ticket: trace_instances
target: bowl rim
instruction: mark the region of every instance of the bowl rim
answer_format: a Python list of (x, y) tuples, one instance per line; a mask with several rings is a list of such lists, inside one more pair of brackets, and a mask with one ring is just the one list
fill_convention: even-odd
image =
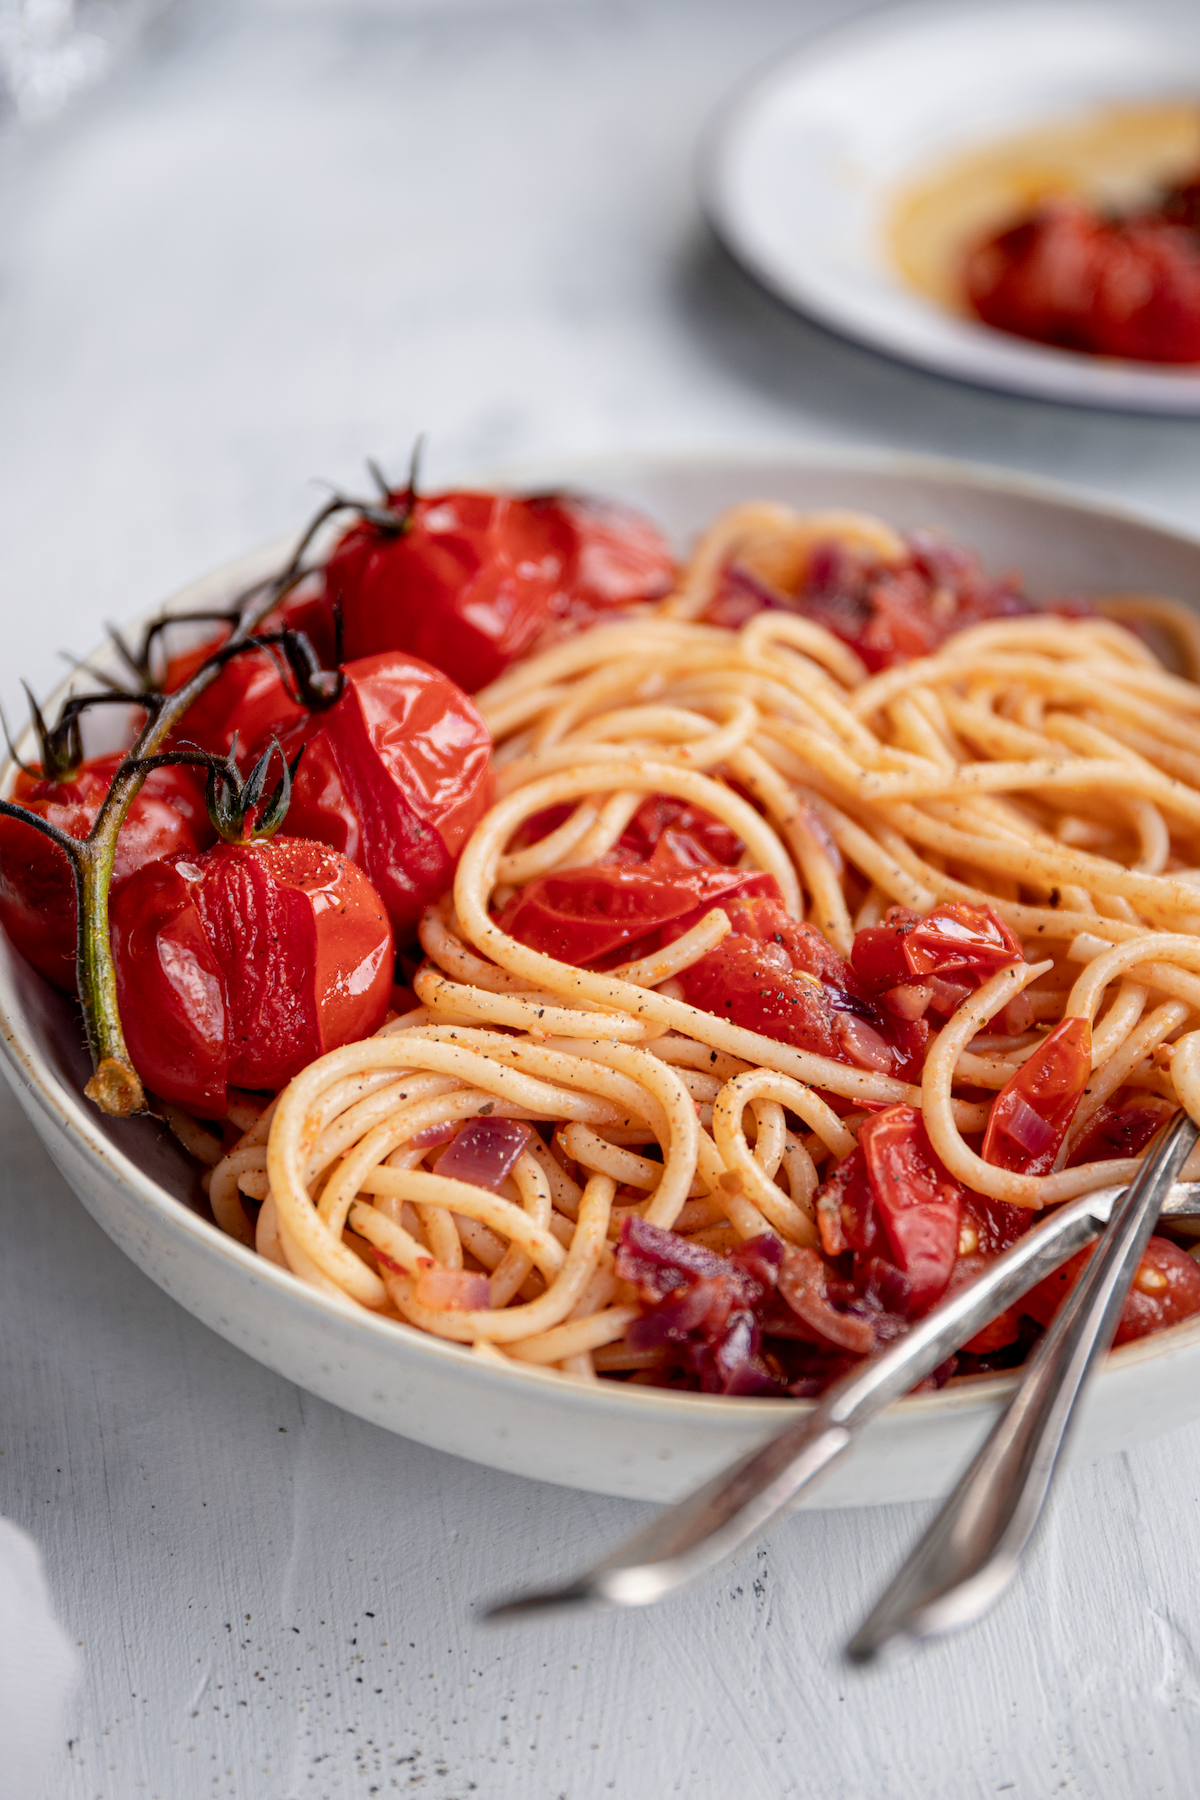
[[(10, 1081), (32, 1099), (54, 1133), (66, 1133), (97, 1178), (122, 1183), (169, 1231), (188, 1240), (201, 1254), (271, 1288), (291, 1310), (312, 1307), (330, 1328), (352, 1327), (383, 1347), (429, 1357), (500, 1392), (508, 1392), (514, 1379), (524, 1383), (531, 1396), (569, 1395), (597, 1418), (612, 1411), (627, 1418), (631, 1406), (652, 1417), (676, 1413), (692, 1421), (716, 1424), (756, 1418), (764, 1425), (813, 1410), (813, 1399), (720, 1396), (575, 1377), (515, 1360), (503, 1368), (474, 1356), (471, 1349), (326, 1294), (244, 1246), (147, 1175), (101, 1128), (98, 1114), (65, 1084), (22, 1021), (11, 970), (20, 954), (8, 945), (0, 963), (0, 1054)], [(980, 493), (998, 493), (1068, 508), (1151, 531), (1200, 552), (1200, 534), (1164, 522), (1148, 510), (1109, 500), (1085, 489), (984, 464), (876, 446), (714, 446), (697, 449), (661, 448), (528, 458), (470, 474), (460, 482), (464, 488), (525, 487), (553, 470), (558, 484), (633, 467), (669, 472), (765, 469), (862, 473), (933, 480)], [(987, 1409), (1014, 1390), (1018, 1370), (901, 1398), (884, 1410), (896, 1419), (938, 1418)], [(165, 612), (185, 610), (198, 591), (232, 587), (257, 576), (296, 541), (290, 532), (225, 561), (133, 617), (130, 628)], [(1105, 1384), (1119, 1372), (1165, 1358), (1200, 1342), (1200, 1316), (1111, 1351), (1098, 1378)], [(17, 766), (9, 755), (0, 762), (0, 793), (9, 789)], [(54, 707), (76, 677), (66, 676), (42, 706)], [(29, 726), (15, 739), (18, 754), (32, 737)]]

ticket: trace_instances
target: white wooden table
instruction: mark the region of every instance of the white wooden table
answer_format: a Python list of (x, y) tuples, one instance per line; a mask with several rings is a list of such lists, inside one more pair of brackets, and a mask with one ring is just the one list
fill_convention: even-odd
[[(1075, 479), (1200, 527), (1200, 426), (1088, 414), (972, 392), (888, 364), (786, 316), (726, 265), (699, 227), (689, 175), (697, 128), (731, 80), (779, 45), (841, 12), (834, 0), (581, 0), (388, 4), (228, 2), (213, 13), (185, 3), (168, 33), (60, 127), (0, 145), (0, 690), (11, 709), (19, 672), (47, 688), (60, 644), (85, 649), (103, 617), (127, 615), (215, 561), (297, 523), (312, 502), (311, 476), (354, 481), (364, 452), (402, 470), (413, 433), (429, 430), (432, 477), (509, 457), (618, 446), (873, 441), (948, 451)], [(475, 1603), (530, 1574), (555, 1575), (628, 1533), (643, 1509), (499, 1476), (393, 1439), (302, 1394), (208, 1334), (130, 1267), (85, 1216), (3, 1094), (0, 1510), (33, 1532), (85, 1671), (42, 1800), (173, 1800), (413, 1793), (435, 1800), (588, 1800), (599, 1797), (784, 1800), (1194, 1795), (1200, 1739), (1200, 1429), (1069, 1477), (1024, 1585), (974, 1633), (869, 1679), (843, 1669), (838, 1645), (917, 1530), (923, 1508), (800, 1516), (710, 1587), (652, 1612), (497, 1633), (475, 1623)]]

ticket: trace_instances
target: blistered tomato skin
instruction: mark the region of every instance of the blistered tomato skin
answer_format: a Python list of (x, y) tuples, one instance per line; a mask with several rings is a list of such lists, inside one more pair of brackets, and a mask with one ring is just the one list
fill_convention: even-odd
[[(416, 499), (405, 531), (389, 535), (365, 520), (345, 534), (326, 567), (326, 597), (343, 610), (346, 656), (355, 658), (387, 651), (408, 651), (442, 669), (470, 693), (495, 679), (546, 630), (576, 630), (610, 612), (669, 592), (675, 568), (665, 543), (649, 523), (620, 509), (558, 495), (529, 500), (479, 493), (455, 492)], [(391, 503), (397, 512), (408, 511), (407, 497), (396, 495)]]
[(249, 844), (217, 846), (200, 857), (179, 856), (144, 867), (116, 893), (112, 907), (112, 940), (122, 1020), (133, 1061), (149, 1090), (204, 1117), (224, 1117), (230, 1087), (275, 1091), (326, 1051), (370, 1035), (384, 1019), (393, 978), (394, 940), (380, 899), (359, 869), (328, 847), (291, 836)]
[(492, 802), (491, 736), (472, 701), (438, 670), (412, 656), (391, 652), (346, 662), (343, 695), (332, 708), (307, 718), (282, 740), (290, 758), (304, 745), (286, 822), (289, 833), (329, 844), (363, 869), (381, 897), (397, 935), (412, 930), (425, 907), (448, 887), (462, 845)]
[[(66, 992), (76, 992), (77, 911), (73, 876), (65, 854), (38, 831), (8, 816), (0, 819), (0, 921), (11, 940), (41, 974)], [(212, 842), (214, 834), (203, 808), (202, 791), (187, 768), (167, 768), (151, 772), (133, 803), (119, 833), (113, 869), (113, 891), (142, 864), (183, 851), (198, 851)], [(19, 773), (11, 797), (80, 841), (89, 833), (121, 759), (117, 754), (85, 761), (70, 780), (55, 782)]]

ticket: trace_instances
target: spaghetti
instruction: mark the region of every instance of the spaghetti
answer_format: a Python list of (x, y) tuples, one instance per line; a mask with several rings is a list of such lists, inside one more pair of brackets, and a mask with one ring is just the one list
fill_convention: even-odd
[[(1170, 670), (1122, 620), (1167, 630), (1190, 677), (1200, 648), (1191, 617), (1164, 601), (1123, 595), (1089, 617), (1029, 613), (968, 625), (927, 655), (870, 674), (858, 652), (824, 625), (783, 606), (755, 607), (738, 627), (714, 622), (730, 567), (772, 592), (795, 592), (819, 545), (900, 567), (907, 545), (882, 521), (843, 513), (804, 517), (764, 504), (734, 509), (703, 538), (669, 599), (521, 660), (475, 698), (494, 737), (498, 798), (463, 849), (452, 890), (424, 913), (411, 1005), (374, 1036), (316, 1060), (249, 1125), (204, 1178), (218, 1224), (323, 1293), (496, 1357), (568, 1372), (696, 1382), (699, 1301), (750, 1321), (749, 1384), (726, 1371), (700, 1383), (724, 1391), (804, 1391), (903, 1324), (895, 1294), (845, 1277), (871, 1261), (849, 1171), (896, 1152), (900, 1120), (934, 1209), (951, 1205), (958, 1275), (1046, 1206), (1133, 1175), (1141, 1149), (1177, 1104), (1200, 1120), (1200, 687)], [(547, 893), (581, 894), (597, 870), (643, 895), (653, 869), (681, 871), (660, 848), (633, 867), (627, 841), (650, 805), (733, 849), (705, 861), (690, 838), (692, 897), (669, 921), (573, 961), (549, 952), (527, 921)], [(924, 1280), (899, 1220), (886, 1269), (903, 1274), (911, 1316)], [(914, 947), (966, 929), (980, 960), (965, 970)], [(1047, 1095), (1062, 1056), (1085, 1057), (1059, 1130)], [(793, 989), (825, 1034), (777, 1025), (770, 1005)], [(749, 943), (759, 989), (728, 987), (731, 959)], [(864, 947), (910, 960), (871, 985)], [(678, 1309), (657, 1335), (645, 1328), (651, 1301)], [(717, 1012), (697, 1002), (720, 977), (728, 995)]]

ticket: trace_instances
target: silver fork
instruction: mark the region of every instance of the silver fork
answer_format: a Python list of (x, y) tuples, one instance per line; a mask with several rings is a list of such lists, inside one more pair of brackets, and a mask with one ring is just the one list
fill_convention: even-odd
[[(580, 1605), (604, 1608), (647, 1605), (715, 1568), (786, 1510), (851, 1446), (860, 1431), (890, 1402), (901, 1397), (993, 1318), (1103, 1232), (1120, 1197), (1130, 1190), (1115, 1186), (1093, 1192), (1061, 1207), (1004, 1253), (971, 1286), (954, 1295), (881, 1354), (830, 1389), (810, 1412), (791, 1420), (760, 1447), (709, 1481), (605, 1560), (566, 1585), (516, 1596), (491, 1607), (485, 1616), (493, 1620), (535, 1615), (543, 1610)], [(1172, 1184), (1160, 1210), (1167, 1215), (1200, 1216), (1200, 1181)]]
[(1167, 1129), (1156, 1151), (1115, 1206), (1103, 1242), (1028, 1363), (1016, 1393), (989, 1438), (900, 1573), (847, 1647), (852, 1661), (869, 1662), (887, 1650), (964, 1627), (986, 1613), (1013, 1578), (1043, 1510), (1060, 1452), (1087, 1379), (1110, 1345), (1131, 1284), (1165, 1198), (1198, 1137), (1198, 1126), (1182, 1112)]

